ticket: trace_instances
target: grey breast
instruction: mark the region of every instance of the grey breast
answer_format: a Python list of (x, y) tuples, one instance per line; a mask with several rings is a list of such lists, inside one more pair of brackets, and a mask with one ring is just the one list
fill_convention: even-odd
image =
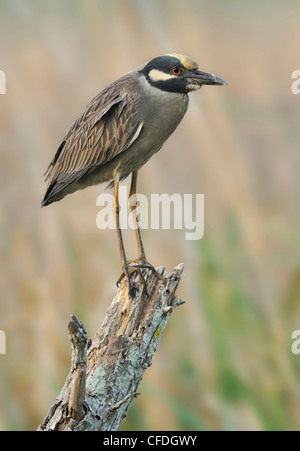
[(157, 152), (168, 138), (174, 131), (183, 118), (187, 110), (188, 104), (188, 94), (167, 92), (151, 86), (143, 75), (138, 78), (139, 89), (141, 96), (139, 118), (143, 125), (137, 138), (125, 152), (119, 156), (120, 160), (118, 171), (120, 180), (126, 177), (134, 170), (137, 170), (147, 162), (153, 154)]

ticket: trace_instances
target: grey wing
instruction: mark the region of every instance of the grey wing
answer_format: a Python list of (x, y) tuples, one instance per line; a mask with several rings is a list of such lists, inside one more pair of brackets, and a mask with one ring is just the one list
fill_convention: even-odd
[(110, 96), (105, 91), (94, 98), (70, 129), (57, 151), (45, 174), (48, 181), (48, 187), (42, 205), (46, 205), (51, 202), (51, 197), (75, 181), (79, 180), (85, 173), (90, 172), (99, 165), (103, 165), (128, 148), (136, 135), (140, 130), (142, 125), (137, 114), (140, 97), (135, 93)]

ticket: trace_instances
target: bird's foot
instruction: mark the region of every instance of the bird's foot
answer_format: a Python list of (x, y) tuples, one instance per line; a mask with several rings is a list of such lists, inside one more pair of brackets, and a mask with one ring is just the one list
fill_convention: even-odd
[(124, 265), (122, 274), (120, 276), (117, 282), (117, 288), (125, 275), (127, 279), (128, 285), (129, 298), (133, 299), (135, 294), (135, 290), (131, 283), (130, 278), (130, 274), (137, 272), (141, 280), (143, 287), (143, 294), (148, 295), (147, 289), (147, 285), (144, 277), (140, 269), (148, 269), (152, 271), (158, 279), (159, 279), (165, 284), (165, 280), (163, 276), (157, 271), (153, 265), (149, 263), (146, 259), (142, 258), (137, 258), (139, 259), (129, 261)]
[(134, 268), (135, 270), (139, 270), (140, 273), (140, 269), (148, 269), (152, 271), (158, 279), (160, 279), (165, 285), (165, 280), (163, 276), (158, 272), (152, 264), (148, 262), (145, 258), (142, 257), (138, 258), (139, 259), (129, 261), (128, 263), (130, 266), (130, 268)]

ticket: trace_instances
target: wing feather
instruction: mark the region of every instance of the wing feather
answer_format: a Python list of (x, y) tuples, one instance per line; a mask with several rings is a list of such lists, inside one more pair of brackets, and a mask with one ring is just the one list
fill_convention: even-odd
[(128, 93), (124, 89), (125, 76), (116, 84), (112, 85), (93, 99), (67, 133), (45, 175), (48, 182), (48, 187), (44, 201), (57, 192), (63, 189), (69, 184), (79, 179), (82, 175), (100, 165), (104, 165), (116, 156), (128, 148), (136, 138), (140, 132), (142, 125), (137, 113), (140, 100), (140, 96), (135, 92)]

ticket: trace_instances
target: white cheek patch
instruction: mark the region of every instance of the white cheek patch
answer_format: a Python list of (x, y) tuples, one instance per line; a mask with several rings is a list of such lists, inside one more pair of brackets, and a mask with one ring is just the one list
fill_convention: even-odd
[(188, 90), (191, 91), (195, 91), (201, 88), (201, 85), (197, 84), (189, 83), (188, 86)]
[(154, 82), (164, 81), (172, 79), (177, 78), (175, 75), (169, 74), (166, 73), (156, 69), (152, 69), (149, 73), (149, 75), (150, 79)]

